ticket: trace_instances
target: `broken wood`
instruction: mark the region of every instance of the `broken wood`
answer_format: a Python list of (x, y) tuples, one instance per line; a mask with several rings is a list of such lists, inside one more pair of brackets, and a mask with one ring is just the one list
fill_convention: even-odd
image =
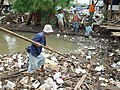
[[(81, 86), (86, 77), (87, 77), (89, 70), (88, 70), (86, 74), (84, 74), (75, 87), (74, 90), (76, 90), (80, 89)], [(89, 65), (88, 63), (87, 68), (90, 68), (90, 64)]]
[(20, 76), (22, 72), (27, 71), (27, 69), (23, 69), (23, 70), (15, 72), (12, 74), (5, 77), (5, 76), (0, 79), (5, 79), (14, 78)]
[(82, 84), (85, 78), (87, 77), (88, 73), (86, 73), (86, 74), (82, 76), (82, 77), (77, 84), (74, 89), (74, 90), (78, 90)]
[(18, 75), (10, 75), (5, 77), (5, 76), (1, 78), (0, 79), (3, 80), (8, 79), (15, 78), (19, 76), (21, 76), (21, 74), (16, 74)]
[(30, 25), (31, 24), (30, 20), (31, 22), (33, 13), (30, 13), (26, 22), (26, 25)]
[(21, 74), (20, 73), (27, 71), (27, 67), (26, 69), (24, 69), (20, 71), (15, 72), (11, 75)]
[(90, 87), (90, 90), (94, 90), (90, 84), (87, 85)]

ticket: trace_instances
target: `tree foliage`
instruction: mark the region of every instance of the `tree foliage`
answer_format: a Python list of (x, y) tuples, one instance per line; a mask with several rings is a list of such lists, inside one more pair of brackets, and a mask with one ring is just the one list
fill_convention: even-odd
[[(50, 21), (51, 21), (49, 15), (53, 14), (54, 15), (56, 13), (57, 9), (56, 9), (58, 6), (62, 8), (63, 9), (67, 7), (70, 7), (71, 1), (75, 1), (73, 0), (15, 0), (14, 5), (13, 3), (13, 8), (18, 12), (23, 12), (21, 13), (28, 12), (33, 12), (34, 13), (35, 12), (40, 13), (41, 22), (43, 23), (47, 23), (45, 22), (49, 20)], [(53, 23), (53, 18), (52, 21)]]
[(63, 8), (68, 7), (70, 6), (70, 2), (75, 0), (16, 0), (13, 5), (14, 9), (19, 12), (39, 12), (37, 11), (42, 12), (54, 12), (56, 7), (59, 6)]

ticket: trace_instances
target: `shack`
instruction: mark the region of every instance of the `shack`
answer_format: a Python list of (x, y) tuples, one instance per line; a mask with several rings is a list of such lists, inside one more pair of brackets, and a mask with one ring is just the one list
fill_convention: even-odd
[[(106, 13), (107, 21), (105, 22), (100, 25), (100, 30), (105, 31), (107, 31), (107, 34), (110, 35), (110, 41), (112, 41), (113, 41), (114, 38), (116, 41), (117, 46), (120, 47), (120, 0), (104, 0), (104, 13)], [(111, 36), (112, 38), (112, 40), (111, 40)]]

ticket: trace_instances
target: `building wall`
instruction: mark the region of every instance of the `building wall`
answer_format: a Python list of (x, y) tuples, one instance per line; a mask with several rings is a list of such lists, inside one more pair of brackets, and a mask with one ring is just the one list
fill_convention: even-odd
[[(120, 2), (120, 0), (113, 0), (112, 4), (114, 5), (118, 5)], [(105, 4), (109, 4), (108, 5), (110, 4), (110, 0), (103, 0)]]

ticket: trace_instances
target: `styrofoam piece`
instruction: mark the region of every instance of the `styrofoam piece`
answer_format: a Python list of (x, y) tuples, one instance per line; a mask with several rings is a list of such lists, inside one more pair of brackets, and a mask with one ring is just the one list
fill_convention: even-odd
[(16, 85), (15, 83), (10, 81), (6, 80), (7, 84), (7, 87), (13, 90)]
[(56, 80), (61, 77), (61, 72), (56, 72), (54, 76), (53, 75), (54, 80)]
[(56, 82), (59, 84), (63, 84), (64, 82), (62, 78), (58, 78), (57, 80), (56, 78)]
[(31, 85), (35, 88), (39, 88), (38, 87), (40, 84), (41, 83), (37, 80)]

